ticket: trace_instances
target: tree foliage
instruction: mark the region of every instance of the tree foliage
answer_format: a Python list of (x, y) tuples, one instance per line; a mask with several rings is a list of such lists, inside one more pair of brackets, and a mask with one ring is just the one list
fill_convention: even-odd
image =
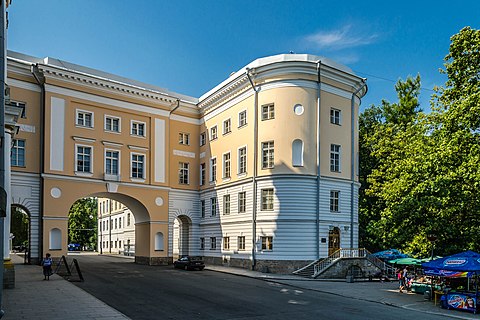
[(83, 246), (94, 248), (96, 247), (97, 231), (97, 200), (94, 198), (85, 198), (76, 201), (70, 209), (69, 213), (68, 228), (69, 228), (68, 233), (69, 243), (77, 243)]
[(443, 72), (449, 77), (444, 87), (440, 88), (432, 98), (432, 112), (426, 115), (419, 110), (418, 95), (420, 91), (420, 77), (409, 78), (405, 81), (399, 81), (395, 87), (398, 95), (398, 102), (392, 104), (382, 100), (382, 105), (369, 107), (360, 117), (361, 169), (367, 170), (361, 176), (360, 208), (361, 238), (362, 243), (373, 250), (391, 247), (397, 247), (411, 253), (426, 256), (432, 247), (427, 238), (427, 234), (437, 234), (436, 253), (448, 254), (468, 249), (480, 250), (480, 64), (480, 32), (467, 27), (451, 38), (450, 52), (445, 58), (445, 68)]

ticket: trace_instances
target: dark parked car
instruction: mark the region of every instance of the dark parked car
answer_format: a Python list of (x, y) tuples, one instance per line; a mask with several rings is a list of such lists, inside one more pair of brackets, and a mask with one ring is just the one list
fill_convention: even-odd
[(181, 257), (181, 258), (174, 262), (174, 267), (187, 270), (191, 270), (196, 269), (202, 270), (206, 267), (205, 266), (204, 262), (201, 257), (191, 256), (184, 256), (186, 257)]

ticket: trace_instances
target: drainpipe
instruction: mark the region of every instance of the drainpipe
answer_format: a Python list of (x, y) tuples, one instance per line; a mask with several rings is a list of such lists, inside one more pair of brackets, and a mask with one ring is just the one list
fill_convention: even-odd
[[(40, 147), (40, 187), (39, 210), (39, 221), (39, 249), (38, 256), (39, 262), (43, 254), (44, 249), (43, 246), (44, 222), (43, 218), (44, 200), (43, 196), (44, 194), (44, 179), (43, 175), (45, 172), (45, 160), (44, 162), (45, 152), (44, 148), (45, 144), (45, 108), (46, 104), (45, 83), (45, 79), (42, 73), (39, 69), (37, 64), (31, 66), (31, 71), (33, 76), (35, 80), (41, 88), (40, 111)], [(29, 256), (29, 262), (30, 263), (31, 256)], [(29, 248), (31, 249), (31, 244), (29, 244)], [(32, 220), (29, 221), (32, 223)]]
[[(362, 80), (362, 85), (352, 94), (351, 103), (351, 188), (350, 219), (350, 249), (354, 248), (353, 244), (354, 228), (354, 202), (355, 196), (354, 198), (355, 176), (355, 164), (357, 157), (355, 153), (355, 96), (359, 99), (365, 95), (357, 96), (357, 95), (366, 85), (366, 80), (364, 77)], [(359, 104), (360, 107), (361, 100)]]
[(258, 88), (254, 84), (251, 77), (251, 69), (247, 68), (246, 71), (246, 75), (254, 92), (254, 150), (253, 183), (253, 201), (252, 224), (252, 270), (255, 270), (256, 264), (256, 228), (257, 206), (257, 180), (256, 180), (258, 173), (258, 116)]
[(320, 198), (319, 200), (320, 194), (320, 131), (321, 109), (321, 59), (317, 63), (317, 70), (318, 80), (317, 84), (318, 88), (317, 93), (317, 104), (316, 127), (317, 132), (316, 141), (316, 148), (317, 146), (316, 159), (317, 168), (316, 177), (316, 222), (316, 260), (320, 259)]

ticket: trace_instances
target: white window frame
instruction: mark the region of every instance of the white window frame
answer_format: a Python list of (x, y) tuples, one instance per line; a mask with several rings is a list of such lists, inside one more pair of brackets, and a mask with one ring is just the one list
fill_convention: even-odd
[(303, 167), (304, 165), (304, 144), (303, 140), (299, 139), (295, 139), (292, 143), (292, 166), (295, 167)]
[[(178, 176), (179, 178), (178, 183), (181, 185), (189, 185), (189, 180), (190, 176), (189, 171), (189, 163), (180, 161), (179, 163), (178, 172)], [(184, 180), (186, 175), (186, 183)]]
[(333, 124), (337, 125), (341, 125), (342, 118), (341, 117), (341, 110), (337, 108), (332, 108), (334, 107), (330, 108), (330, 123)]
[[(331, 144), (330, 153), (330, 171), (340, 173), (341, 171), (341, 145), (335, 144)], [(338, 150), (336, 150), (337, 148), (338, 146)]]
[(200, 164), (200, 173), (199, 180), (200, 178), (199, 185), (202, 186), (206, 184), (206, 164), (205, 162)]
[[(241, 128), (247, 125), (248, 124), (247, 119), (247, 110), (243, 110), (239, 112), (238, 117), (238, 128)], [(242, 122), (242, 116), (244, 113), (244, 118)]]
[(274, 155), (275, 148), (274, 141), (272, 140), (270, 141), (266, 141), (261, 143), (262, 151), (262, 169), (273, 169), (274, 167), (275, 160)]
[(179, 144), (181, 145), (185, 145), (189, 146), (190, 144), (190, 135), (189, 133), (181, 132), (179, 134)]
[[(75, 175), (92, 176), (93, 174), (93, 168), (94, 150), (93, 146), (81, 144), (75, 144), (75, 154), (74, 169)], [(78, 171), (78, 166), (77, 164), (79, 152), (78, 154), (78, 147), (80, 147), (89, 148), (91, 152), (90, 155), (90, 164), (89, 171)]]
[(216, 237), (210, 237), (210, 250), (214, 250), (218, 249), (216, 247)]
[[(135, 120), (131, 120), (130, 123), (130, 135), (134, 137), (140, 137), (145, 138), (147, 129), (146, 122)], [(138, 133), (139, 129), (138, 125), (143, 125), (143, 135), (142, 135)], [(137, 132), (135, 133), (134, 134), (134, 125), (138, 127), (135, 129)]]
[[(243, 176), (247, 174), (247, 169), (248, 165), (247, 160), (247, 146), (246, 145), (239, 147), (237, 150), (237, 175), (239, 176)], [(244, 159), (244, 161), (242, 161), (241, 149), (242, 151), (243, 149), (245, 150)], [(242, 168), (242, 163), (244, 163), (244, 168)]]
[[(108, 115), (106, 114), (104, 117), (104, 131), (111, 133), (121, 133), (121, 118), (116, 116)], [(113, 130), (113, 123), (114, 120), (118, 120), (118, 130)], [(111, 130), (107, 128), (108, 120), (112, 120), (111, 126), (112, 126)]]
[[(217, 159), (216, 157), (212, 157), (210, 160), (210, 182), (215, 182), (217, 177), (217, 173), (218, 165)], [(213, 162), (215, 162), (215, 165), (213, 165)], [(215, 171), (214, 169), (215, 167)]]
[[(80, 109), (76, 109), (75, 123), (76, 127), (84, 128), (88, 128), (93, 129), (94, 127), (94, 112), (86, 110)], [(80, 120), (79, 117), (80, 114), (84, 115), (84, 116), (88, 114), (91, 116), (91, 126), (89, 126), (85, 125), (85, 117), (83, 117), (83, 123), (79, 123)]]
[(224, 236), (223, 239), (223, 250), (227, 250), (226, 251), (230, 250), (230, 237), (228, 236)]
[(266, 188), (261, 190), (261, 211), (274, 211), (275, 193), (274, 188)]
[(210, 127), (210, 141), (216, 140), (218, 137), (218, 130), (217, 125)]
[(201, 134), (200, 132), (200, 139), (199, 137), (200, 141), (199, 142), (200, 146), (204, 146), (206, 143), (206, 132), (202, 132)]
[(238, 236), (237, 241), (237, 246), (239, 251), (243, 251), (246, 250), (246, 237), (244, 236)]
[(338, 190), (330, 190), (330, 212), (332, 212), (336, 213), (340, 212), (340, 191)]
[(201, 216), (201, 218), (205, 218), (206, 212), (206, 200), (202, 199), (200, 202)]
[(275, 104), (273, 103), (269, 103), (261, 106), (261, 120), (263, 121), (275, 119)]
[[(231, 152), (229, 151), (222, 154), (222, 176), (224, 180), (229, 179), (231, 179), (232, 170), (231, 165), (232, 160), (231, 157)], [(228, 159), (226, 159), (226, 156), (228, 156)]]
[[(104, 171), (106, 175), (117, 176), (121, 175), (120, 174), (121, 169), (120, 164), (121, 155), (120, 150), (112, 149), (105, 149), (104, 152)], [(118, 170), (116, 174), (110, 173), (107, 172), (107, 152), (114, 152), (118, 153), (118, 160), (117, 158), (118, 163), (117, 164), (117, 168)]]
[[(130, 179), (133, 181), (138, 181), (145, 182), (147, 163), (147, 158), (145, 154), (143, 153), (131, 152), (130, 155)], [(134, 154), (136, 156), (143, 156), (143, 164), (142, 177), (133, 177), (133, 162), (134, 162), (133, 158)]]
[(11, 100), (5, 104), (11, 106), (15, 107), (22, 108), (22, 112), (20, 118), (26, 119), (26, 102), (23, 102)]
[(231, 211), (231, 198), (230, 194), (225, 194), (223, 197), (223, 215), (230, 215)]
[(232, 131), (231, 118), (229, 118), (223, 121), (223, 135), (225, 135), (231, 133)]
[(216, 197), (211, 197), (210, 200), (211, 213), (210, 214), (212, 217), (217, 215), (218, 207), (218, 198)]
[(261, 249), (263, 251), (273, 251), (273, 236), (262, 236), (260, 237)]
[[(238, 193), (238, 213), (244, 213), (246, 212), (247, 202), (246, 191), (243, 191)], [(244, 202), (242, 207), (242, 196), (243, 198), (243, 202)]]
[[(11, 166), (18, 167), (26, 167), (26, 140), (24, 139), (13, 139), (13, 142), (11, 150), (11, 158), (10, 163), (11, 161)], [(23, 163), (21, 166), (19, 163), (19, 150), (23, 150), (23, 155), (22, 160), (23, 158)], [(16, 163), (13, 163), (13, 157), (14, 153), (16, 155), (15, 159), (17, 160)], [(23, 141), (23, 146), (19, 147), (19, 144), (18, 146), (19, 141)]]

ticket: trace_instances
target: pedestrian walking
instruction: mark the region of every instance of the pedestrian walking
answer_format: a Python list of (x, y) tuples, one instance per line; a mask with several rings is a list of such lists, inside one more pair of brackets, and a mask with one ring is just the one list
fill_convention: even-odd
[(49, 253), (46, 253), (46, 255), (44, 259), (42, 260), (41, 264), (43, 268), (43, 272), (44, 278), (43, 280), (49, 280), (50, 275), (52, 275), (52, 264), (53, 262)]

